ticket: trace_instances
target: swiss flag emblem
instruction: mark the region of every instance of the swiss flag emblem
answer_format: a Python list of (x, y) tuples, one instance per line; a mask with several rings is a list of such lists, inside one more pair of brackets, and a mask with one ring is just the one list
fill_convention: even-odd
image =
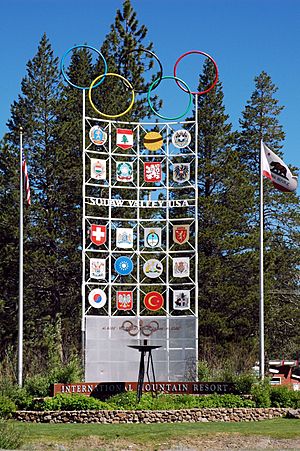
[(106, 241), (106, 227), (105, 225), (101, 225), (91, 224), (90, 233), (90, 239), (94, 244), (99, 246), (100, 245), (104, 244)]

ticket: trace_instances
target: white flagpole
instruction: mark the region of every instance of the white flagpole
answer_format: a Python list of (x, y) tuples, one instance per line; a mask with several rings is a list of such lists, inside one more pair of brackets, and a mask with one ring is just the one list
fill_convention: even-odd
[(261, 140), (260, 161), (260, 211), (259, 215), (260, 225), (260, 244), (259, 248), (260, 256), (259, 260), (260, 264), (259, 275), (259, 287), (260, 291), (259, 310), (259, 345), (260, 349), (259, 366), (259, 374), (261, 379), (264, 379), (265, 365), (264, 337), (264, 215), (263, 192), (263, 175), (262, 158), (263, 146)]
[(21, 388), (23, 384), (23, 185), (22, 154), (22, 150), (23, 146), (22, 139), (22, 133), (23, 129), (20, 126), (20, 204), (19, 227), (19, 297), (18, 320), (18, 384)]

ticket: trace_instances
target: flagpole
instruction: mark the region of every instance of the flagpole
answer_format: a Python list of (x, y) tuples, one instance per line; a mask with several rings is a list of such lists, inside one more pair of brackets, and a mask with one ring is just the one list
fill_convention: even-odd
[(18, 384), (21, 388), (23, 384), (23, 191), (22, 156), (22, 150), (23, 146), (22, 139), (22, 134), (23, 130), (20, 126), (20, 196), (19, 235), (19, 297), (18, 320)]
[(260, 349), (259, 366), (259, 374), (261, 379), (264, 379), (265, 365), (264, 337), (264, 215), (263, 192), (263, 178), (262, 155), (263, 150), (261, 141), (260, 162), (260, 210), (259, 214), (260, 226), (260, 239), (259, 254), (260, 252), (259, 263), (260, 267), (259, 272), (259, 288), (260, 292), (259, 309), (259, 345)]

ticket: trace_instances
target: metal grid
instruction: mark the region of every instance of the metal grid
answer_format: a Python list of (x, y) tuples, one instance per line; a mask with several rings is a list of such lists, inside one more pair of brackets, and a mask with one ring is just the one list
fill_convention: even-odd
[[(197, 177), (198, 168), (197, 145), (197, 113), (194, 121), (159, 123), (155, 122), (143, 123), (112, 121), (86, 117), (84, 107), (83, 130), (83, 242), (82, 256), (83, 270), (82, 299), (82, 334), (85, 339), (86, 316), (96, 316), (107, 317), (107, 321), (114, 317), (127, 319), (134, 318), (139, 321), (145, 317), (153, 317), (158, 314), (167, 319), (174, 317), (183, 318), (187, 316), (194, 317), (195, 330), (193, 350), (196, 362), (198, 350), (198, 274), (197, 247), (198, 221), (197, 200), (198, 196)], [(148, 311), (143, 302), (144, 296), (150, 291), (158, 291), (164, 296), (164, 306), (158, 312)], [(134, 238), (133, 247), (129, 249), (119, 249), (116, 244), (116, 229), (123, 228), (133, 228)], [(154, 130), (160, 132), (163, 137), (163, 145), (158, 151), (148, 151), (143, 144), (143, 138), (146, 133)], [(89, 273), (89, 261), (94, 257), (106, 260), (106, 268), (105, 279), (93, 280)], [(158, 182), (146, 182), (144, 178), (144, 163), (157, 162), (161, 163), (162, 179)], [(106, 243), (100, 246), (94, 245), (89, 238), (89, 230), (92, 224), (106, 225), (107, 229)], [(153, 250), (146, 247), (144, 240), (145, 228), (161, 227), (161, 245)], [(116, 308), (116, 291), (132, 291), (134, 300), (132, 310), (123, 312)], [(134, 146), (126, 151), (116, 145), (117, 128), (133, 130)], [(93, 288), (101, 288), (107, 293), (107, 303), (100, 310), (89, 306), (88, 295)], [(173, 309), (174, 290), (183, 290), (190, 291), (190, 309), (182, 311)], [(120, 256), (131, 257), (134, 267), (133, 272), (127, 276), (120, 276), (114, 269), (114, 261)], [(143, 273), (143, 266), (149, 258), (157, 259), (163, 264), (163, 273), (153, 280)], [(192, 137), (191, 143), (185, 149), (179, 149), (172, 145), (172, 134), (179, 129), (188, 130)], [(117, 180), (116, 165), (120, 162), (132, 163), (134, 177), (132, 181), (124, 183)], [(106, 161), (106, 177), (102, 180), (95, 180), (90, 175), (90, 166), (92, 157)], [(184, 163), (190, 164), (190, 179), (183, 183), (176, 183), (172, 176), (175, 163)], [(190, 236), (188, 242), (180, 246), (172, 240), (174, 225), (189, 225)], [(174, 258), (187, 257), (189, 261), (189, 276), (182, 278), (173, 277)], [(89, 138), (89, 129), (98, 124), (107, 134), (107, 142), (101, 146), (96, 146)], [(165, 347), (169, 369), (169, 356), (176, 348), (170, 348), (171, 337), (167, 326), (167, 337)]]

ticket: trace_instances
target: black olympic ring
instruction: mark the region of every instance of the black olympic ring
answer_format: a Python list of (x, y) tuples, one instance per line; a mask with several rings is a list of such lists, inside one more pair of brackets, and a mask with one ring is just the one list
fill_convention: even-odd
[[(159, 66), (159, 75), (157, 79), (157, 83), (155, 84), (154, 89), (157, 88), (162, 79), (163, 73), (163, 68), (161, 63), (159, 59), (156, 54), (155, 54), (149, 50), (142, 48), (137, 48), (139, 49), (134, 49), (130, 50), (123, 54), (123, 55), (120, 60), (118, 68), (119, 74), (120, 72), (121, 66), (126, 59), (129, 54), (135, 52), (144, 52), (148, 54), (156, 60)], [(139, 90), (135, 89), (134, 85), (131, 81), (131, 83), (136, 93), (140, 94), (144, 94), (148, 92), (148, 89), (144, 90)]]
[(121, 329), (128, 332), (130, 336), (136, 336), (140, 330), (143, 336), (149, 337), (150, 336), (159, 329), (159, 323), (156, 321), (151, 321), (150, 323), (143, 325), (143, 320), (140, 321), (140, 327), (139, 327), (128, 320), (125, 320), (122, 325)]

